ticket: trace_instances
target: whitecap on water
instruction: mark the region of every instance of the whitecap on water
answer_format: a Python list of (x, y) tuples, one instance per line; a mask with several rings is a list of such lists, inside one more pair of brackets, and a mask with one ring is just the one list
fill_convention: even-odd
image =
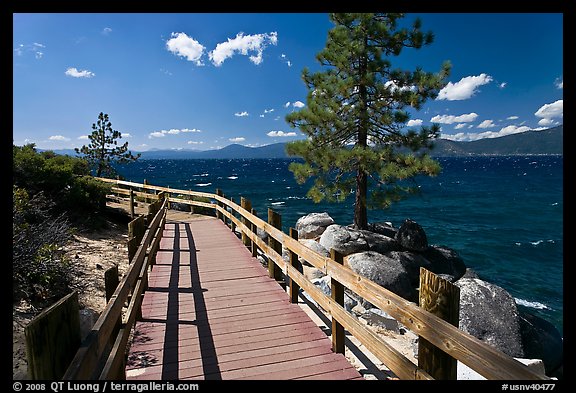
[(195, 185), (198, 187), (204, 187), (212, 185), (212, 183), (199, 183)]
[(538, 309), (546, 309), (550, 310), (551, 308), (544, 304), (540, 302), (534, 301), (530, 301), (523, 299), (518, 298), (514, 298), (516, 304), (531, 308)]
[(276, 206), (285, 204), (285, 202), (283, 201), (279, 201), (281, 202), (272, 202), (271, 205), (275, 205)]
[(226, 177), (231, 180), (235, 180), (238, 179), (238, 176), (228, 176), (230, 177)]

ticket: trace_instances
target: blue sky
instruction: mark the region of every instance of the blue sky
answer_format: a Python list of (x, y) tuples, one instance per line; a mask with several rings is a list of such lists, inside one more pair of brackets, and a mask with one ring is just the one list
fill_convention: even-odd
[[(237, 143), (249, 146), (259, 146), (303, 138), (302, 133), (286, 124), (285, 115), (306, 105), (306, 88), (301, 78), (302, 69), (321, 70), (314, 56), (325, 46), (327, 33), (333, 26), (326, 13), (169, 14), (164, 13), (14, 13), (13, 18), (13, 144), (35, 143), (40, 149), (68, 149), (88, 144), (87, 137), (100, 112), (108, 113), (114, 129), (119, 130), (132, 151), (156, 149), (186, 149), (209, 150)], [(424, 29), (435, 33), (434, 44), (419, 50), (407, 49), (397, 58), (391, 58), (393, 66), (412, 70), (419, 65), (426, 71), (437, 71), (445, 59), (453, 63), (449, 83), (436, 100), (429, 100), (420, 111), (412, 111), (409, 126), (440, 124), (443, 139), (472, 140), (552, 127), (563, 123), (563, 13), (408, 13), (401, 22), (406, 25), (420, 16)]]

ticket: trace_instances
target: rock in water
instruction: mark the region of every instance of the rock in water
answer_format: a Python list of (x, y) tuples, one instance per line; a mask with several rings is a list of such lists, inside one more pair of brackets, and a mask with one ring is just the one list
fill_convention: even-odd
[(545, 367), (546, 375), (551, 376), (563, 366), (563, 339), (560, 333), (553, 324), (537, 316), (521, 310), (520, 315), (520, 326), (522, 335), (523, 349), (527, 358), (531, 358), (542, 359)]
[(454, 282), (460, 289), (460, 301), (459, 328), (464, 331), (494, 347), (512, 357), (524, 358), (518, 308), (512, 296), (504, 289), (494, 284), (478, 279), (462, 278)]

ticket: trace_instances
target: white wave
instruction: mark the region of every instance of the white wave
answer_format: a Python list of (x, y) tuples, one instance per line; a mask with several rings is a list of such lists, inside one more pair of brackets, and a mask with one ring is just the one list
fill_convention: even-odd
[(238, 179), (238, 176), (231, 176), (227, 177), (228, 179), (233, 180)]
[(201, 174), (194, 174), (193, 177), (205, 177), (209, 176), (209, 173), (205, 173)]
[(283, 201), (279, 201), (281, 202), (272, 202), (271, 205), (282, 205), (286, 203)]
[(212, 185), (212, 183), (199, 183), (195, 185), (198, 187), (204, 187)]
[(516, 298), (514, 298), (516, 304), (531, 308), (538, 309), (548, 309), (550, 310), (551, 308), (544, 304), (540, 302), (535, 302), (537, 301), (532, 302), (527, 300)]
[(556, 203), (552, 203), (551, 206), (555, 206), (558, 205), (558, 202), (554, 202)]

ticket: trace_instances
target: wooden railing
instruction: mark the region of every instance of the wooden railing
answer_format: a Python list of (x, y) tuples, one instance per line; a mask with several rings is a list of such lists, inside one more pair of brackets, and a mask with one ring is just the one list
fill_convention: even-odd
[(165, 224), (168, 201), (161, 195), (156, 195), (157, 200), (148, 211), (155, 211), (154, 215), (148, 216), (147, 227), (136, 252), (130, 260), (129, 268), (117, 286), (91, 331), (81, 344), (76, 354), (63, 377), (64, 380), (77, 379), (124, 379), (126, 350), (131, 330), (140, 312), (142, 296), (147, 286), (148, 270), (158, 248)]
[[(268, 259), (270, 276), (278, 279), (280, 271), (289, 278), (292, 302), (297, 302), (298, 288), (302, 288), (318, 304), (331, 315), (333, 322), (333, 349), (338, 352), (344, 352), (344, 328), (401, 379), (433, 379), (430, 373), (415, 364), (364, 325), (343, 307), (343, 288), (346, 288), (387, 313), (416, 334), (451, 357), (461, 362), (487, 379), (516, 380), (550, 379), (543, 375), (536, 373), (522, 363), (436, 316), (344, 266), (333, 252), (330, 257), (325, 257), (306, 247), (297, 240), (297, 231), (290, 227), (290, 235), (280, 229), (278, 214), (269, 209), (268, 223), (257, 216), (247, 200), (242, 197), (242, 206), (226, 198), (219, 189), (216, 194), (175, 189), (133, 182), (100, 178), (104, 182), (114, 183), (113, 192), (126, 196), (135, 194), (142, 198), (156, 198), (155, 192), (166, 192), (168, 201), (214, 209), (218, 218), (241, 232), (244, 243), (252, 249), (253, 256), (259, 248)], [(330, 277), (332, 282), (332, 297), (327, 296), (298, 270), (298, 257), (302, 258)], [(257, 229), (265, 231), (269, 237), (268, 244), (257, 235)], [(282, 246), (290, 252), (290, 259), (286, 262), (282, 256)], [(201, 198), (209, 201), (196, 201), (192, 198)], [(135, 192), (134, 188), (144, 191)], [(121, 298), (119, 292), (116, 299)]]

